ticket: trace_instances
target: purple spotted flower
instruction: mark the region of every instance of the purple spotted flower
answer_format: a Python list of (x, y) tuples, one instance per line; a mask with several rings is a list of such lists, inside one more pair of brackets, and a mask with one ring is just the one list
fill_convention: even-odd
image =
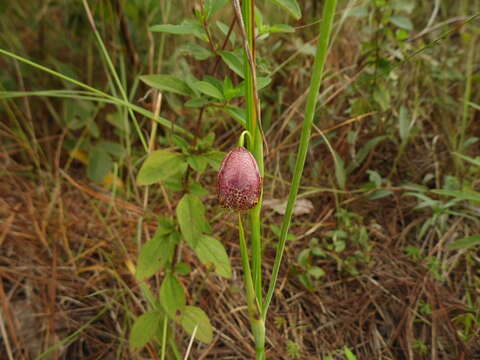
[(222, 163), (218, 174), (217, 187), (219, 201), (222, 206), (238, 211), (248, 210), (254, 207), (258, 202), (260, 197), (262, 185), (262, 179), (259, 172), (258, 166), (254, 157), (249, 151), (242, 147), (236, 147), (227, 154)]

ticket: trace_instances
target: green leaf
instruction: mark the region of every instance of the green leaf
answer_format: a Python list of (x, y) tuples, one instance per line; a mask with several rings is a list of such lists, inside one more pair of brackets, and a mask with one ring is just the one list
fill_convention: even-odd
[(153, 275), (164, 267), (169, 263), (171, 263), (174, 255), (175, 247), (179, 241), (179, 234), (176, 232), (165, 235), (158, 228), (154, 236), (142, 246), (139, 253), (138, 262), (135, 275), (138, 281)]
[(337, 181), (338, 184), (341, 189), (345, 189), (346, 183), (346, 173), (343, 160), (338, 154), (338, 153), (333, 150), (334, 159), (335, 165), (335, 174)]
[(121, 144), (109, 141), (100, 141), (97, 146), (111, 155), (118, 158), (121, 158), (124, 154), (125, 153), (124, 148)]
[(173, 219), (161, 216), (159, 216), (157, 222), (157, 227), (155, 235), (158, 233), (159, 236), (165, 236), (175, 231), (176, 226), (176, 222)]
[(476, 235), (470, 236), (456, 241), (448, 245), (449, 250), (450, 249), (462, 249), (472, 247), (478, 245), (480, 245), (480, 233)]
[(162, 306), (166, 313), (173, 319), (177, 318), (184, 309), (186, 304), (186, 299), (185, 295), (184, 290), (178, 279), (172, 274), (167, 274), (163, 280), (160, 290), (160, 297), (159, 299)]
[(302, 14), (301, 13), (300, 7), (297, 2), (296, 0), (272, 0), (273, 2), (287, 10), (296, 20), (300, 19)]
[(480, 159), (479, 157), (475, 158), (473, 158), (463, 155), (459, 153), (454, 152), (453, 154), (470, 163), (479, 167), (480, 167)]
[(211, 100), (206, 98), (201, 97), (197, 98), (191, 99), (184, 103), (185, 107), (194, 108), (199, 108), (204, 106), (211, 102)]
[(245, 109), (233, 106), (226, 106), (222, 108), (226, 113), (235, 119), (238, 123), (244, 127), (246, 126), (246, 114)]
[(200, 341), (206, 343), (211, 343), (213, 336), (213, 330), (212, 326), (208, 317), (203, 310), (197, 307), (193, 306), (186, 306), (183, 312), (181, 320), (181, 324), (184, 329), (188, 334), (192, 335), (196, 327), (195, 337)]
[[(268, 77), (257, 77), (257, 90), (260, 90), (264, 88), (270, 84), (272, 79)], [(245, 90), (246, 82), (244, 81), (242, 81), (236, 89), (238, 93), (237, 97), (238, 96), (242, 96)]]
[(187, 275), (191, 272), (191, 268), (188, 264), (181, 262), (183, 263), (177, 263), (175, 266), (174, 270), (176, 274), (181, 275)]
[(87, 169), (87, 175), (89, 179), (95, 182), (100, 182), (106, 177), (111, 170), (113, 165), (113, 162), (110, 156), (103, 148), (99, 146), (95, 146), (90, 150), (89, 155)]
[(201, 196), (203, 196), (209, 194), (209, 191), (207, 190), (198, 183), (198, 182), (191, 180), (188, 186), (188, 192), (194, 195)]
[(202, 149), (207, 149), (213, 146), (215, 138), (215, 133), (212, 131), (205, 136), (205, 137), (201, 139), (199, 139), (197, 146)]
[(244, 62), (240, 52), (220, 51), (219, 52), (219, 53), (223, 60), (231, 70), (241, 77), (244, 78)]
[(315, 278), (315, 279), (319, 279), (321, 277), (325, 276), (325, 272), (322, 268), (318, 267), (314, 266), (316, 267), (313, 267), (308, 270), (308, 274)]
[(210, 83), (206, 81), (197, 81), (194, 85), (197, 90), (209, 96), (219, 100), (224, 100), (224, 97), (222, 92), (216, 87)]
[(400, 15), (395, 15), (391, 17), (390, 18), (390, 22), (400, 28), (404, 29), (408, 31), (412, 31), (413, 29), (413, 25), (410, 19), (404, 16)]
[[(223, 23), (220, 21), (216, 21), (216, 24), (225, 37), (229, 32), (230, 27), (224, 23)], [(230, 44), (234, 47), (236, 42), (236, 36), (235, 32), (231, 32), (230, 35), (229, 40)]]
[(141, 167), (137, 177), (137, 181), (139, 185), (149, 185), (161, 181), (163, 181), (181, 172), (186, 172), (187, 164), (184, 157), (180, 154), (163, 150), (158, 150), (149, 155)]
[(357, 360), (357, 358), (353, 353), (348, 347), (345, 347), (344, 349), (344, 353), (347, 359), (348, 360)]
[(373, 94), (373, 98), (384, 111), (386, 111), (389, 107), (390, 109), (391, 100), (391, 96), (389, 91), (385, 88), (380, 88), (375, 90)]
[(183, 45), (179, 48), (180, 53), (189, 55), (193, 56), (196, 60), (201, 60), (199, 61), (205, 60), (215, 55), (209, 50), (203, 47), (196, 44), (190, 43), (188, 43)]
[(213, 150), (206, 153), (204, 154), (205, 158), (208, 163), (214, 170), (218, 171), (224, 158), (225, 158), (226, 153), (219, 151)]
[(184, 20), (181, 24), (175, 25), (171, 24), (153, 25), (149, 30), (153, 32), (161, 32), (173, 34), (178, 35), (192, 35), (198, 38), (203, 41), (208, 41), (208, 37), (203, 27), (198, 20), (194, 19)]
[(121, 112), (117, 111), (113, 112), (106, 115), (106, 121), (116, 128), (116, 130), (118, 130), (121, 132), (125, 132), (125, 133), (129, 130), (126, 125), (125, 121), (125, 117)]
[(372, 200), (376, 200), (384, 197), (389, 196), (393, 194), (393, 192), (392, 190), (384, 189), (380, 189), (371, 193), (367, 198), (367, 199)]
[(409, 32), (403, 29), (400, 29), (400, 28), (395, 31), (396, 40), (397, 39), (401, 41), (407, 40), (409, 37)]
[(225, 249), (222, 243), (215, 238), (206, 235), (202, 235), (194, 248), (196, 254), (202, 263), (207, 266), (212, 265), (215, 267), (215, 272), (219, 275), (226, 278), (231, 278), (232, 274), (229, 258)]
[(228, 0), (205, 0), (204, 4), (204, 8), (207, 19), (213, 15), (223, 7), (224, 7)]
[(377, 171), (367, 170), (367, 172), (369, 176), (369, 180), (376, 188), (381, 187), (382, 183), (382, 178), (380, 174)]
[(261, 33), (294, 33), (295, 31), (296, 30), (292, 27), (288, 25), (284, 24), (276, 24), (274, 25), (268, 26), (264, 26), (262, 29)]
[(192, 154), (187, 157), (187, 161), (190, 166), (195, 170), (199, 172), (203, 172), (205, 170), (208, 163), (207, 160), (203, 154)]
[(82, 128), (92, 121), (94, 117), (93, 115), (95, 110), (94, 106), (91, 102), (85, 101), (75, 100), (77, 101), (69, 101), (65, 103), (64, 108), (64, 119), (68, 128), (74, 130)]
[(399, 114), (399, 131), (402, 142), (404, 142), (408, 139), (410, 130), (410, 122), (408, 118), (408, 111), (403, 105), (400, 109)]
[(350, 173), (361, 164), (372, 150), (381, 142), (388, 139), (388, 137), (386, 136), (378, 136), (368, 141), (363, 146), (358, 152), (354, 160), (347, 168), (347, 173)]
[(193, 248), (195, 248), (202, 234), (209, 231), (209, 226), (205, 217), (205, 210), (202, 202), (197, 196), (190, 194), (185, 194), (177, 205), (176, 213), (182, 234), (186, 242)]
[(360, 18), (367, 17), (368, 15), (368, 11), (366, 7), (361, 5), (357, 6), (355, 6), (350, 8), (346, 10), (345, 17), (351, 16), (354, 17)]
[(188, 154), (189, 152), (188, 150), (190, 146), (189, 142), (182, 137), (175, 134), (173, 134), (172, 137), (172, 139), (176, 146), (181, 149), (181, 150), (184, 154)]
[(136, 319), (130, 333), (129, 340), (129, 344), (131, 349), (139, 348), (145, 346), (148, 342), (154, 338), (158, 330), (161, 320), (161, 313), (158, 311), (148, 311)]
[(458, 199), (466, 200), (471, 201), (476, 201), (480, 202), (480, 192), (472, 191), (447, 190), (439, 189), (437, 190), (432, 190), (432, 192), (436, 194), (454, 197)]
[(186, 82), (179, 78), (175, 76), (171, 75), (160, 75), (146, 75), (140, 76), (140, 80), (144, 82), (149, 86), (153, 88), (158, 89), (162, 91), (171, 92), (181, 95), (188, 96), (194, 96), (194, 94)]
[(403, 11), (409, 13), (411, 13), (415, 8), (415, 1), (411, 0), (402, 0), (400, 1), (396, 1), (392, 2), (393, 9), (399, 11)]

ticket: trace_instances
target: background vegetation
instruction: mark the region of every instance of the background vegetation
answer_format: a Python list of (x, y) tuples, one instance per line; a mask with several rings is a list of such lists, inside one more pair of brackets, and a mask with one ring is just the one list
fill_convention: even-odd
[[(236, 215), (220, 207), (215, 196), (216, 171), (224, 153), (236, 145), (243, 118), (241, 59), (235, 51), (243, 46), (230, 1), (219, 8), (197, 25), (192, 22), (206, 11), (202, 1), (89, 1), (91, 17), (81, 1), (34, 1), (0, 1), (0, 303), (0, 357), (7, 359), (89, 359), (182, 358), (190, 343), (188, 323), (164, 320), (148, 339), (131, 336), (134, 324), (156, 304), (155, 293), (181, 288), (182, 304), (210, 324), (189, 350), (191, 359), (246, 359), (254, 356), (244, 298)], [(267, 358), (281, 359), (480, 359), (480, 144), (479, 1), (339, 0), (311, 143), (276, 293), (267, 320)], [(323, 1), (299, 0), (302, 16), (298, 19), (273, 1), (258, 1), (256, 48), (264, 138), (263, 277), (270, 275), (295, 161)], [(228, 253), (210, 258), (185, 238), (182, 212), (186, 203), (209, 222), (198, 235), (212, 240)], [(160, 166), (172, 171), (157, 184), (138, 175), (147, 155), (157, 148), (176, 154), (174, 162)], [(143, 247), (152, 239), (162, 239), (161, 257), (140, 268)], [(179, 307), (160, 296), (160, 303), (172, 320)], [(183, 27), (160, 27), (183, 22)], [(151, 121), (157, 111), (161, 120)]]

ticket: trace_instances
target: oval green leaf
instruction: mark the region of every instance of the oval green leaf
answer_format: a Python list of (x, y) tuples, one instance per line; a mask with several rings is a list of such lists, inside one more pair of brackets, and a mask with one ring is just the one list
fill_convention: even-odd
[(87, 175), (89, 179), (95, 182), (101, 182), (108, 174), (112, 170), (113, 162), (109, 154), (102, 148), (98, 146), (94, 146), (89, 153), (88, 163), (87, 168)]
[(175, 319), (179, 314), (179, 312), (182, 312), (186, 304), (186, 299), (185, 295), (184, 290), (178, 279), (172, 274), (167, 274), (164, 279), (161, 286), (160, 291), (160, 302), (165, 311), (170, 317)]
[(176, 209), (176, 213), (182, 234), (185, 240), (191, 247), (195, 248), (202, 234), (209, 231), (209, 226), (205, 217), (205, 210), (202, 202), (197, 196), (190, 194), (185, 194), (178, 204)]
[(147, 75), (140, 76), (140, 80), (147, 84), (149, 86), (156, 89), (163, 91), (175, 93), (181, 95), (188, 96), (192, 96), (195, 94), (193, 92), (184, 80), (172, 75), (153, 74)]
[(159, 150), (150, 154), (140, 169), (137, 179), (138, 185), (148, 185), (165, 180), (180, 172), (186, 172), (187, 164), (184, 157), (180, 154), (163, 150)]
[(222, 58), (222, 59), (231, 70), (241, 77), (244, 78), (244, 63), (243, 58), (240, 53), (228, 51), (219, 51), (219, 53)]
[(272, 0), (273, 2), (287, 10), (293, 17), (297, 20), (301, 18), (301, 10), (299, 5), (297, 1), (295, 0)]
[(454, 249), (460, 249), (469, 248), (478, 245), (480, 245), (480, 234), (470, 236), (456, 241), (448, 245), (448, 248), (453, 250)]
[(224, 97), (221, 91), (215, 87), (215, 86), (208, 82), (204, 81), (199, 81), (195, 83), (194, 84), (195, 88), (200, 92), (216, 99), (220, 100), (224, 100)]
[(153, 237), (143, 245), (140, 251), (135, 275), (138, 281), (151, 276), (159, 271), (169, 263), (171, 264), (175, 248), (179, 240), (179, 234), (176, 232), (166, 235), (161, 234), (158, 230)]
[(231, 278), (232, 272), (229, 258), (225, 249), (223, 245), (220, 241), (215, 238), (206, 235), (202, 235), (194, 248), (196, 254), (202, 263), (208, 267), (209, 265), (213, 265), (217, 274), (223, 277), (227, 278)]
[(413, 29), (413, 25), (410, 19), (404, 16), (400, 15), (395, 15), (390, 18), (390, 22), (400, 28), (404, 29), (408, 31), (412, 31)]
[(164, 24), (151, 26), (149, 30), (153, 32), (161, 32), (178, 35), (192, 35), (198, 38), (203, 41), (208, 41), (208, 37), (203, 27), (197, 19), (188, 19), (177, 25), (171, 24)]
[(153, 339), (156, 334), (158, 330), (161, 319), (161, 314), (157, 311), (150, 311), (143, 314), (135, 320), (134, 324), (130, 333), (129, 340), (129, 344), (131, 349), (139, 348), (145, 346), (149, 341)]
[(204, 343), (211, 343), (213, 336), (213, 330), (212, 326), (208, 317), (203, 310), (197, 307), (193, 306), (186, 306), (183, 312), (180, 323), (186, 332), (192, 336), (195, 330), (195, 338)]

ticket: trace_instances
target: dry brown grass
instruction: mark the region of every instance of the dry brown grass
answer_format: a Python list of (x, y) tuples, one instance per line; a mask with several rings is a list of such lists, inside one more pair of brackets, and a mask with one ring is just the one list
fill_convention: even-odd
[[(141, 212), (135, 204), (119, 201), (106, 219), (110, 196), (74, 175), (77, 180), (61, 175), (55, 183), (48, 174), (44, 179), (21, 176), (21, 166), (5, 155), (2, 170), (7, 172), (0, 184), (0, 281), (0, 293), (2, 308), (2, 358), (32, 359), (53, 345), (58, 344), (47, 358), (58, 359), (131, 359), (137, 356), (128, 351), (126, 340), (133, 315), (141, 312), (144, 305), (138, 287), (127, 265), (136, 257), (135, 226)], [(321, 359), (326, 353), (349, 346), (360, 359), (479, 359), (480, 341), (478, 326), (470, 342), (461, 341), (458, 334), (460, 316), (469, 312), (465, 297), (466, 287), (471, 287), (475, 268), (470, 267), (460, 255), (445, 249), (442, 241), (425, 245), (429, 255), (443, 258), (445, 282), (436, 280), (422, 262), (414, 263), (402, 252), (406, 241), (421, 218), (414, 219), (411, 210), (396, 197), (396, 201), (382, 202), (382, 212), (378, 212), (379, 202), (362, 201), (351, 205), (369, 220), (372, 261), (363, 268), (360, 276), (351, 276), (339, 271), (334, 260), (322, 260), (321, 265), (328, 274), (315, 292), (306, 291), (286, 269), (295, 267), (296, 254), (305, 246), (311, 236), (320, 237), (336, 223), (332, 216), (323, 220), (327, 225), (289, 247), (277, 293), (268, 321), (268, 356), (272, 359), (288, 359), (285, 346), (290, 339), (301, 346), (301, 359)], [(195, 344), (191, 359), (247, 359), (254, 355), (241, 285), (241, 268), (235, 229), (224, 230), (231, 222), (228, 217), (215, 228), (227, 242), (234, 269), (234, 278), (228, 281), (205, 272), (188, 250), (182, 249), (185, 261), (191, 264), (194, 271), (183, 280), (191, 299), (208, 313), (216, 330), (214, 340), (209, 346)], [(303, 224), (319, 222), (335, 205), (327, 198), (323, 203), (323, 213), (303, 217), (294, 230), (297, 235), (309, 230)], [(414, 347), (416, 338), (431, 346), (432, 354), (422, 357)], [(266, 274), (270, 271), (274, 253), (268, 248), (264, 263)], [(446, 238), (465, 224), (457, 219), (446, 233)], [(177, 338), (180, 349), (186, 348), (187, 337), (179, 330)], [(418, 307), (422, 302), (431, 306), (431, 314), (422, 313)], [(155, 280), (149, 284), (154, 291), (159, 289)], [(152, 232), (152, 227), (147, 221), (144, 231)], [(152, 348), (145, 353), (157, 358)]]

